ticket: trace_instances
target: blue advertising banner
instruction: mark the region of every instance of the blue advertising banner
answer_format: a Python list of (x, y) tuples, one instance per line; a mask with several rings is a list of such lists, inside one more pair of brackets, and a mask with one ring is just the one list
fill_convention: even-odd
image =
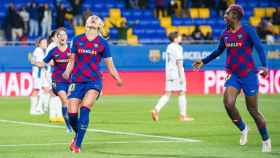
[[(154, 45), (132, 46), (118, 46), (112, 45), (111, 48), (112, 55), (114, 59), (114, 62), (118, 70), (127, 71), (137, 71), (164, 70), (165, 54), (166, 45)], [(28, 53), (30, 53), (36, 48), (31, 46), (1, 46), (0, 49), (1, 54), (0, 61), (0, 72), (31, 72), (31, 65), (28, 61)], [(186, 70), (191, 68), (192, 61), (196, 59), (200, 59), (210, 54), (217, 46), (216, 44), (198, 44), (194, 45), (183, 45), (184, 49), (184, 66)], [(280, 69), (280, 45), (263, 45), (267, 56), (269, 68), (274, 69)], [(225, 57), (226, 51), (222, 55), (204, 67), (207, 70), (224, 69)], [(260, 65), (258, 55), (254, 49), (254, 56), (256, 63), (256, 65)], [(101, 69), (104, 69), (104, 63), (101, 64)]]

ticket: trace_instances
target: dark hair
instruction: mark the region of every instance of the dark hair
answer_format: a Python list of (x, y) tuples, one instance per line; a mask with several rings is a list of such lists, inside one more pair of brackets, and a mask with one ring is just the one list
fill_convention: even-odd
[(47, 39), (43, 37), (39, 37), (35, 42), (36, 47), (39, 47), (40, 44), (42, 40), (43, 40)]
[(56, 35), (57, 31), (55, 30), (53, 30), (50, 35), (49, 35), (47, 40), (48, 44), (49, 45), (52, 41), (53, 43), (53, 39), (52, 38)]
[(233, 4), (229, 6), (229, 12), (232, 12), (237, 19), (240, 20), (244, 15), (244, 8), (243, 10), (242, 6), (235, 4)]
[(171, 42), (173, 42), (175, 39), (176, 38), (179, 36), (179, 33), (176, 31), (174, 32), (169, 33), (168, 37)]

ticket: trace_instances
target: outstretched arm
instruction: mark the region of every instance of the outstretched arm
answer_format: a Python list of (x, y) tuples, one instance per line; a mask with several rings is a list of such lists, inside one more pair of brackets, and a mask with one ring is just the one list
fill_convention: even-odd
[(123, 84), (123, 82), (118, 72), (115, 67), (113, 62), (112, 57), (106, 57), (108, 58), (104, 58), (105, 65), (106, 65), (109, 72), (112, 77), (117, 81), (117, 85), (120, 86), (124, 85)]
[(223, 53), (224, 49), (226, 48), (225, 45), (223, 38), (224, 37), (221, 37), (218, 48), (211, 53), (210, 55), (205, 58), (201, 60), (197, 60), (193, 62), (193, 66), (195, 69), (199, 69), (204, 65), (208, 63)]

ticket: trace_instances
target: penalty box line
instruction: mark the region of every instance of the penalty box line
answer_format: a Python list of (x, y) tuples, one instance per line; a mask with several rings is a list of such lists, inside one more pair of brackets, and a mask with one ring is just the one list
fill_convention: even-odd
[[(134, 136), (150, 138), (155, 138), (167, 140), (178, 141), (188, 142), (193, 143), (197, 143), (202, 142), (201, 140), (186, 138), (176, 137), (170, 136), (166, 136), (152, 135), (139, 133), (131, 132), (126, 132), (118, 131), (106, 130), (89, 128), (89, 129), (86, 130), (88, 131), (100, 133), (110, 134), (117, 135), (121, 135)], [(10, 120), (0, 119), (0, 122), (5, 123), (15, 124), (31, 126), (40, 127), (54, 128), (58, 128), (65, 129), (65, 126), (56, 125), (52, 125), (41, 123), (26, 122), (22, 121), (18, 121)]]

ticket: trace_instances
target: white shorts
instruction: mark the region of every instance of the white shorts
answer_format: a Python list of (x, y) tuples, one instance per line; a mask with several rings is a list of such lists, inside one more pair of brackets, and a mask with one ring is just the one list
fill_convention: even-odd
[(42, 87), (42, 82), (41, 78), (37, 77), (33, 77), (33, 89), (38, 89), (39, 91)]
[(52, 73), (47, 73), (49, 72), (45, 73), (44, 74), (42, 78), (42, 87), (47, 87), (51, 88), (52, 83), (51, 74)]
[(179, 80), (167, 80), (166, 83), (165, 87), (165, 91), (184, 91), (185, 93), (186, 89), (186, 83), (185, 81), (182, 83), (181, 84)]

